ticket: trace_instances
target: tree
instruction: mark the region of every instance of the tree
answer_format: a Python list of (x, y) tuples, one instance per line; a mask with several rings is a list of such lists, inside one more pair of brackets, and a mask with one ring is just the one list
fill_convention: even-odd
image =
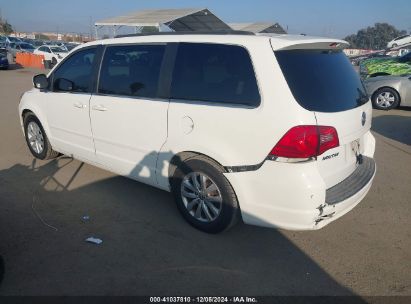
[(361, 29), (355, 34), (350, 35), (344, 38), (344, 40), (348, 41), (352, 48), (368, 49), (372, 49), (377, 50), (386, 48), (387, 43), (397, 37), (408, 33), (404, 30), (398, 30), (393, 26), (387, 23), (376, 23), (374, 26)]
[(5, 22), (0, 22), (0, 27), (1, 31), (5, 33), (7, 35), (8, 35), (14, 31), (12, 25), (7, 22), (7, 20), (3, 21)]

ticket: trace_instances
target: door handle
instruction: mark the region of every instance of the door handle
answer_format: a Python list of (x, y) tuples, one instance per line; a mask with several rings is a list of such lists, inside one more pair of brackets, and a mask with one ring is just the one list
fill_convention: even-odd
[(84, 109), (82, 108), (86, 108), (86, 105), (83, 104), (78, 102), (79, 103), (74, 103), (73, 106), (77, 108)]
[(100, 111), (107, 111), (108, 109), (102, 105), (96, 105), (92, 107), (93, 110)]

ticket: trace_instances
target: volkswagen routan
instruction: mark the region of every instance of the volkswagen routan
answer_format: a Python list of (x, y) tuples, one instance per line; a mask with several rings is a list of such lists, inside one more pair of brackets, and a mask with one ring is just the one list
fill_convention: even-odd
[(30, 152), (38, 159), (51, 159), (63, 154), (121, 175), (173, 193), (179, 211), (191, 225), (205, 232), (216, 233), (230, 228), (240, 219), (247, 224), (296, 230), (313, 230), (321, 228), (349, 212), (365, 197), (371, 186), (376, 170), (374, 159), (375, 140), (370, 131), (372, 107), (363, 85), (343, 51), (348, 45), (346, 41), (295, 35), (259, 35), (243, 32), (189, 34), (179, 33), (136, 35), (91, 42), (78, 47), (72, 51), (46, 75), (38, 75), (33, 78), (34, 88), (24, 94), (19, 105), (21, 125)]

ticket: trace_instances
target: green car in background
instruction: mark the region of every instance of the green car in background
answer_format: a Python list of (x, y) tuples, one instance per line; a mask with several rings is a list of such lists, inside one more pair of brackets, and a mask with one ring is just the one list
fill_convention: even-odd
[(363, 79), (364, 78), (380, 76), (389, 75), (394, 75), (398, 76), (402, 75), (411, 74), (411, 52), (400, 57), (388, 58), (373, 58), (365, 60), (360, 63), (360, 73)]

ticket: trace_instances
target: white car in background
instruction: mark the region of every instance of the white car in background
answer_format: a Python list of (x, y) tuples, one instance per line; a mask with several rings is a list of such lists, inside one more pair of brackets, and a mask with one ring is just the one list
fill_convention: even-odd
[(33, 53), (39, 55), (44, 55), (44, 59), (51, 62), (54, 65), (61, 61), (67, 54), (67, 50), (64, 49), (59, 46), (55, 45), (43, 45), (36, 49)]
[(391, 41), (387, 43), (387, 48), (394, 48), (403, 45), (411, 43), (411, 35), (409, 34), (407, 35), (405, 35), (398, 37)]

